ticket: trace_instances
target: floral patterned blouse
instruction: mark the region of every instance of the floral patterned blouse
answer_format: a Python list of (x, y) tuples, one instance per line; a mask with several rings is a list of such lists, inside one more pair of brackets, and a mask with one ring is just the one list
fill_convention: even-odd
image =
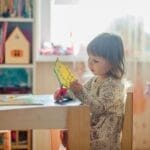
[(120, 135), (122, 128), (123, 123), (124, 105), (125, 95), (126, 97), (125, 91), (125, 87), (122, 81), (110, 78), (111, 77), (104, 79), (100, 79), (97, 77), (93, 77), (86, 83), (85, 84), (83, 89), (76, 97), (81, 100), (83, 104), (86, 104), (90, 106), (91, 114), (91, 150), (120, 150)]

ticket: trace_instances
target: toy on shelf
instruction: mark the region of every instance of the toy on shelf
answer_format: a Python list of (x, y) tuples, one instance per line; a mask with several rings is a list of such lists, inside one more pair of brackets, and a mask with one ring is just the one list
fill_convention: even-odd
[(19, 27), (16, 27), (13, 31), (9, 36), (5, 43), (5, 63), (15, 64), (19, 64), (21, 63), (25, 64), (30, 62), (30, 44), (28, 40), (23, 33)]
[(45, 42), (44, 41), (43, 48), (42, 47), (39, 51), (40, 55), (46, 55), (44, 56), (51, 55), (73, 55), (74, 54), (74, 50), (73, 47), (69, 46), (58, 45), (53, 43)]
[(32, 91), (30, 83), (31, 78), (32, 74), (31, 76), (31, 71), (30, 69), (18, 68), (1, 68), (0, 71), (0, 93), (3, 94), (24, 94), (31, 93)]

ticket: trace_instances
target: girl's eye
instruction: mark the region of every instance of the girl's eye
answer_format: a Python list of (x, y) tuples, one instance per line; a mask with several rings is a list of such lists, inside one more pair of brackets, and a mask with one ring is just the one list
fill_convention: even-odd
[(94, 63), (98, 63), (100, 61), (96, 60), (93, 60)]
[(88, 62), (93, 63), (99, 63), (99, 60), (94, 59), (90, 58), (89, 57)]

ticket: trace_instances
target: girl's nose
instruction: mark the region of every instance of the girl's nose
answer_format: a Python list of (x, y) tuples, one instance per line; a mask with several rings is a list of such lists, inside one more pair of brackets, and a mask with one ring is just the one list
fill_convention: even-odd
[(92, 69), (92, 63), (88, 63), (89, 70), (90, 69)]

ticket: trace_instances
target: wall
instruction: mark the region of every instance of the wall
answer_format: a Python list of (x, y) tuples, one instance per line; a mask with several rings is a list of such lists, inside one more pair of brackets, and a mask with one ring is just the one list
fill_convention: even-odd
[[(54, 64), (54, 62), (43, 62), (41, 63), (37, 63), (36, 66), (36, 93), (39, 94), (53, 94), (55, 92), (58, 87), (59, 89), (59, 85), (53, 70)], [(64, 63), (71, 69), (73, 64), (68, 62), (69, 63)]]

